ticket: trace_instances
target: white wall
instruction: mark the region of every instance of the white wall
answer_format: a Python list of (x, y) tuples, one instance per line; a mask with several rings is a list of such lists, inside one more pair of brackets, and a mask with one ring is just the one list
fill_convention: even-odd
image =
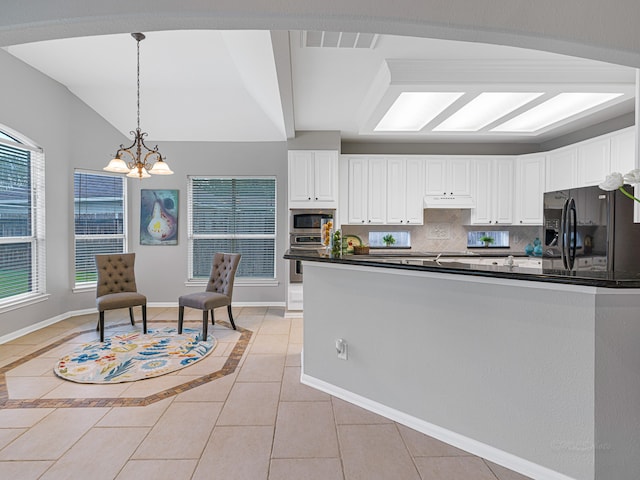
[[(124, 137), (102, 118), (63, 87), (0, 49), (0, 123), (23, 134), (45, 150), (47, 285), (48, 300), (0, 314), (0, 337), (68, 312), (95, 307), (95, 291), (72, 293), (74, 275), (73, 244), (73, 170), (79, 168), (100, 171), (121, 143), (130, 143), (130, 139)], [(150, 302), (176, 302), (179, 295), (197, 289), (185, 286), (187, 275), (187, 174), (214, 175), (270, 175), (277, 177), (278, 225), (276, 264), (278, 285), (273, 287), (236, 287), (233, 300), (245, 302), (283, 303), (286, 269), (282, 257), (288, 242), (286, 227), (287, 142), (259, 143), (224, 143), (168, 142), (159, 144), (161, 152), (168, 157), (175, 175), (162, 178), (155, 177), (144, 182), (128, 180), (129, 210), (129, 251), (137, 253), (136, 274), (140, 291), (146, 294)], [(140, 188), (174, 188), (180, 190), (179, 242), (177, 246), (153, 247), (139, 245)]]

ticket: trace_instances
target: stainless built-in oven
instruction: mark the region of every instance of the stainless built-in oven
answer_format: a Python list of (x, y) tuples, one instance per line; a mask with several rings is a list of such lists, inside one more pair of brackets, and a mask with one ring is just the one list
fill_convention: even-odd
[[(291, 209), (290, 212), (290, 250), (307, 251), (316, 251), (323, 246), (321, 239), (321, 228), (322, 220), (333, 219), (335, 212), (334, 210)], [(291, 260), (290, 269), (290, 283), (301, 283), (303, 279), (302, 261), (298, 260)]]

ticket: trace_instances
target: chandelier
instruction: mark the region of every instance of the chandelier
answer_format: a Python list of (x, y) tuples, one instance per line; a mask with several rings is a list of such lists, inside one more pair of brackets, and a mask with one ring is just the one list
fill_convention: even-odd
[(150, 174), (165, 175), (170, 175), (174, 173), (169, 167), (158, 150), (158, 145), (151, 149), (144, 144), (144, 138), (148, 134), (141, 131), (140, 124), (140, 43), (146, 36), (142, 33), (131, 33), (132, 37), (137, 41), (137, 130), (129, 132), (134, 136), (134, 141), (128, 148), (121, 144), (115, 156), (103, 170), (118, 173), (127, 173), (127, 177), (143, 179), (144, 178), (149, 178)]

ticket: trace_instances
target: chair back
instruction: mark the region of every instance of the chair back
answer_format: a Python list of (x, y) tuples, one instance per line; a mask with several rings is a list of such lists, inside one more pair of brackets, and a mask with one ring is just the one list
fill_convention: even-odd
[(125, 292), (137, 292), (134, 270), (135, 256), (134, 252), (125, 254), (110, 254), (96, 255), (95, 259), (98, 276), (96, 296), (99, 297), (109, 294)]
[(210, 278), (207, 285), (206, 291), (219, 293), (228, 296), (231, 300), (233, 289), (234, 279), (237, 268), (241, 258), (241, 254), (214, 253), (214, 256)]

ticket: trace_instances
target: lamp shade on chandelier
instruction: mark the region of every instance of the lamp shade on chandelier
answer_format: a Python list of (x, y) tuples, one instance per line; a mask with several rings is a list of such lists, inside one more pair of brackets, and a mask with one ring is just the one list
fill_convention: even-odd
[(140, 129), (140, 41), (145, 40), (145, 35), (141, 33), (131, 33), (132, 37), (136, 40), (137, 44), (137, 126), (136, 130), (130, 132), (134, 137), (133, 143), (127, 147), (121, 144), (114, 157), (103, 170), (116, 173), (126, 173), (127, 177), (143, 179), (152, 176), (149, 174), (160, 175), (170, 175), (174, 173), (169, 167), (160, 153), (157, 146), (150, 148), (145, 145), (144, 138), (148, 135)]

